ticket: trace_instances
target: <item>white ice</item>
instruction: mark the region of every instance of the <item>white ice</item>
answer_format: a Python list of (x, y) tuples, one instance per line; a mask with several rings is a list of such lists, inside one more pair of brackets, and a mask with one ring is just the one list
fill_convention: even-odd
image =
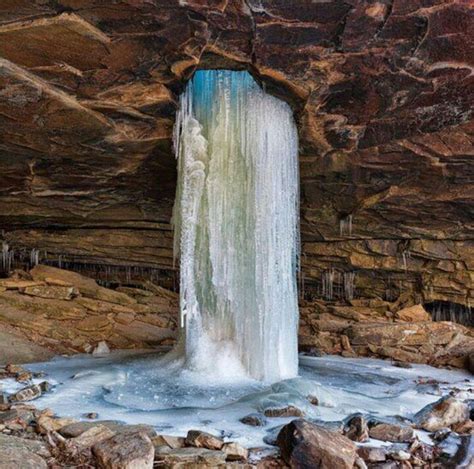
[(196, 73), (181, 98), (175, 128), (174, 142), (178, 161), (178, 183), (173, 218), (175, 229), (175, 252), (180, 258), (181, 340), (179, 350), (185, 357), (184, 366), (192, 370), (214, 372), (219, 357), (225, 353), (228, 361), (221, 360), (221, 371), (240, 376), (249, 376), (269, 383), (297, 375), (297, 327), (298, 315), (296, 278), (298, 247), (298, 186), (297, 133), (291, 109), (286, 103), (265, 93), (248, 73), (222, 70), (201, 70)]

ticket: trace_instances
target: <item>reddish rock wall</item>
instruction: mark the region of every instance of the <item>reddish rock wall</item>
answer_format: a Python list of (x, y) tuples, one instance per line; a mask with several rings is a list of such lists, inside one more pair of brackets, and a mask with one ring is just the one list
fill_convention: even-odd
[(330, 299), (328, 281), (334, 279), (332, 298), (401, 301), (408, 305), (442, 300), (469, 306), (474, 294), (473, 219), (474, 177), (473, 122), (473, 5), (461, 0), (306, 1), (262, 0), (152, 0), (118, 0), (112, 3), (95, 0), (6, 0), (0, 4), (0, 227), (19, 264), (28, 263), (33, 248), (43, 260), (86, 271), (110, 281), (152, 276), (171, 289), (174, 279), (170, 217), (175, 185), (175, 162), (170, 141), (177, 96), (197, 67), (225, 67), (249, 69), (268, 91), (286, 99), (294, 107), (300, 134), (302, 262), (302, 297)]

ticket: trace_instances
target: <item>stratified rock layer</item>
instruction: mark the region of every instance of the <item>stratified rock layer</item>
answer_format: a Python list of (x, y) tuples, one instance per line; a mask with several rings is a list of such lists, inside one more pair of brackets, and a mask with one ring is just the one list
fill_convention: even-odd
[(177, 270), (173, 263), (170, 219), (176, 181), (176, 164), (170, 143), (177, 96), (196, 68), (222, 67), (247, 69), (265, 85), (266, 90), (290, 102), (296, 113), (300, 138), (302, 260), (301, 293), (307, 299), (379, 299), (394, 302), (404, 295), (404, 305), (442, 303), (468, 306), (472, 304), (474, 267), (473, 216), (474, 175), (473, 140), (473, 5), (461, 0), (427, 0), (295, 2), (262, 0), (209, 1), (185, 0), (149, 1), (121, 0), (110, 6), (99, 0), (20, 1), (1, 2), (0, 16), (0, 228), (9, 246), (1, 264), (26, 265), (40, 260), (87, 272), (105, 281), (153, 279), (172, 289)]

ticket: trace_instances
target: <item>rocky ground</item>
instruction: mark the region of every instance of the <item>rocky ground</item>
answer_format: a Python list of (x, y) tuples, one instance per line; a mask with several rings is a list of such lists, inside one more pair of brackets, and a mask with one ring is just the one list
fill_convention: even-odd
[[(158, 346), (171, 346), (175, 343), (179, 306), (178, 294), (147, 280), (133, 287), (117, 285), (115, 289), (102, 287), (93, 279), (72, 271), (39, 264), (29, 271), (15, 270), (7, 279), (0, 279), (0, 323), (3, 329), (0, 362), (29, 362), (43, 360), (55, 353), (89, 353), (101, 342), (106, 342), (111, 349), (140, 348), (154, 348)], [(342, 301), (300, 300), (300, 315), (299, 344), (301, 351), (317, 354), (340, 354), (347, 357), (361, 356), (387, 358), (397, 361), (469, 368), (474, 351), (474, 328), (450, 322), (436, 322), (421, 304), (413, 304), (408, 295), (392, 302), (375, 298), (370, 300), (357, 299)]]
[[(182, 438), (158, 433), (150, 425), (126, 425), (117, 421), (101, 420), (95, 412), (84, 415), (82, 421), (55, 416), (50, 409), (39, 410), (30, 402), (50, 390), (47, 381), (41, 381), (42, 373), (32, 373), (18, 365), (9, 365), (0, 370), (0, 379), (14, 379), (25, 386), (9, 395), (0, 393), (0, 469), (20, 468), (31, 469), (72, 467), (83, 468), (137, 469), (156, 468), (199, 468), (277, 468), (284, 467), (299, 468), (346, 469), (448, 468), (471, 468), (474, 463), (474, 401), (466, 399), (467, 393), (454, 389), (436, 402), (423, 408), (411, 419), (393, 418), (384, 420), (360, 414), (354, 414), (341, 421), (332, 422), (312, 421), (297, 417), (302, 413), (295, 407), (284, 409), (285, 415), (297, 418), (288, 424), (274, 427), (265, 438), (266, 448), (244, 448), (236, 443), (208, 433), (191, 429)], [(281, 409), (274, 413), (253, 414), (243, 418), (242, 422), (256, 427), (264, 420), (283, 415)], [(419, 438), (418, 430), (428, 431), (434, 444), (428, 444)], [(312, 405), (318, 405), (317, 396), (312, 396)], [(33, 377), (38, 384), (32, 384)]]

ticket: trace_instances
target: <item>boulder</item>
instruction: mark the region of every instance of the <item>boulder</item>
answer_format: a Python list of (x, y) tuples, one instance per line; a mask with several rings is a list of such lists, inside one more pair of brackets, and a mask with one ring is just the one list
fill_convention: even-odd
[(358, 455), (366, 462), (371, 463), (381, 462), (385, 461), (387, 457), (386, 450), (380, 447), (360, 446), (357, 450)]
[(31, 451), (22, 448), (2, 447), (0, 445), (0, 469), (46, 469), (49, 467), (43, 458)]
[(338, 433), (332, 432), (302, 419), (298, 419), (293, 421), (282, 428), (277, 438), (277, 443), (280, 448), (282, 457), (292, 468), (299, 469), (307, 468), (332, 469), (336, 468), (341, 469), (352, 469), (357, 456), (355, 444), (346, 437)]
[(104, 425), (98, 425), (89, 429), (78, 436), (74, 438), (67, 440), (67, 446), (79, 450), (90, 448), (96, 444), (113, 437), (115, 433)]
[(267, 424), (267, 420), (265, 416), (263, 414), (257, 413), (252, 413), (247, 415), (240, 419), (240, 422), (246, 425), (253, 426), (264, 426)]
[(190, 430), (187, 435), (185, 442), (187, 446), (193, 446), (199, 448), (205, 448), (213, 450), (221, 450), (224, 444), (223, 440), (209, 433), (198, 430)]
[(75, 423), (75, 420), (70, 418), (56, 418), (43, 413), (38, 417), (37, 422), (37, 431), (40, 433), (46, 433), (59, 430), (67, 425)]
[(182, 448), (185, 447), (186, 442), (186, 438), (182, 437), (178, 437), (166, 435), (161, 435), (161, 434), (151, 438), (152, 442), (156, 448), (158, 447), (167, 446), (172, 449)]
[(421, 304), (420, 304), (408, 307), (407, 307), (400, 310), (395, 313), (395, 318), (401, 321), (410, 322), (416, 322), (431, 321), (431, 316), (424, 308)]
[(398, 425), (389, 423), (377, 423), (370, 427), (369, 432), (370, 437), (378, 440), (394, 442), (411, 442), (414, 438), (414, 432), (411, 427), (403, 426)]
[(353, 441), (360, 442), (366, 442), (369, 438), (369, 431), (367, 423), (364, 417), (360, 415), (356, 415), (354, 416), (350, 416), (347, 420), (344, 427), (343, 432), (344, 435)]
[(131, 434), (119, 434), (95, 444), (92, 448), (93, 453), (97, 459), (100, 467), (104, 469), (152, 469), (155, 453), (154, 447), (149, 437), (143, 433), (133, 433)]
[(45, 381), (40, 383), (25, 387), (10, 396), (10, 401), (15, 402), (24, 402), (33, 400), (41, 396), (45, 392), (49, 390), (49, 384)]
[(233, 442), (229, 442), (223, 444), (222, 450), (226, 455), (226, 461), (243, 461), (247, 460), (249, 454), (248, 450), (237, 443)]
[(127, 434), (140, 432), (146, 434), (151, 438), (156, 437), (156, 431), (152, 426), (143, 424), (131, 425), (125, 425), (118, 421), (110, 420), (98, 420), (100, 421), (89, 422), (85, 421), (73, 423), (62, 428), (58, 431), (61, 435), (67, 438), (73, 438), (78, 436), (90, 429), (99, 425), (105, 426), (116, 434)]
[(272, 407), (264, 409), (264, 415), (267, 417), (304, 417), (304, 412), (300, 409), (292, 405), (281, 407)]
[[(10, 449), (17, 452), (23, 451), (35, 454), (40, 457), (49, 458), (51, 454), (46, 444), (42, 441), (30, 439), (26, 439), (14, 436), (9, 435), (5, 435), (0, 432), (0, 449), (4, 450), (6, 449)], [(10, 469), (16, 466), (10, 466)]]
[(105, 288), (100, 286), (92, 279), (74, 272), (44, 265), (37, 265), (29, 272), (35, 281), (40, 281), (45, 282), (49, 281), (60, 282), (72, 285), (77, 288), (82, 295), (94, 299), (126, 306), (127, 305), (136, 304), (136, 300), (124, 293)]
[(226, 458), (226, 454), (222, 451), (211, 450), (204, 448), (189, 447), (185, 448), (172, 449), (166, 446), (163, 446), (156, 449), (155, 462), (159, 467), (168, 469), (179, 468), (209, 468), (225, 467)]
[(460, 400), (448, 395), (443, 397), (434, 403), (426, 406), (417, 413), (414, 417), (414, 421), (417, 427), (431, 432), (435, 432), (445, 427), (449, 427), (456, 424), (462, 423), (470, 418), (470, 410), (468, 404)]
[(78, 295), (78, 291), (75, 287), (61, 286), (55, 286), (46, 285), (42, 286), (33, 286), (25, 288), (22, 292), (27, 295), (47, 299), (70, 300)]

